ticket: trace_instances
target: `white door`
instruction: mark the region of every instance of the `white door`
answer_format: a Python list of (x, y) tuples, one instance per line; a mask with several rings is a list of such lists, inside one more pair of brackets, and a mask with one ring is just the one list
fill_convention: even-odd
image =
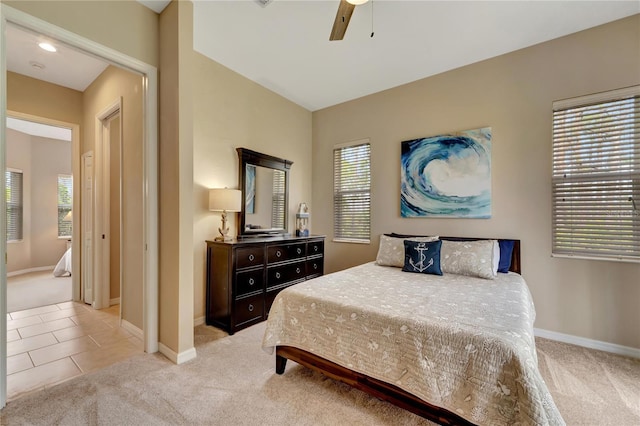
[(82, 155), (82, 169), (81, 173), (82, 185), (82, 209), (81, 207), (82, 217), (81, 229), (82, 235), (82, 251), (81, 262), (83, 299), (85, 303), (93, 304), (93, 255), (92, 244), (93, 222), (93, 153), (89, 152)]

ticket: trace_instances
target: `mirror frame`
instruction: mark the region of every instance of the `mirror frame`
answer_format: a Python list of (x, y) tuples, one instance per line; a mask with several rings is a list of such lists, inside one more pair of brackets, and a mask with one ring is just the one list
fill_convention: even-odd
[[(265, 236), (270, 235), (287, 234), (288, 224), (289, 188), (289, 171), (293, 162), (291, 161), (261, 153), (244, 148), (236, 148), (239, 159), (239, 186), (242, 192), (242, 199), (238, 232), (238, 238)], [(285, 174), (285, 203), (284, 220), (285, 228), (274, 230), (267, 232), (261, 232), (258, 230), (254, 232), (246, 232), (245, 228), (246, 220), (245, 215), (246, 211), (246, 187), (245, 183), (246, 175), (246, 165), (253, 165), (283, 171)]]

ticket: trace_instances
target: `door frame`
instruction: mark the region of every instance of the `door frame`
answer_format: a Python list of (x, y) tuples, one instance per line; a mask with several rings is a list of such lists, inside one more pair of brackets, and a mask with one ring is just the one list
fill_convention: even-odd
[[(14, 118), (57, 127), (61, 127), (70, 129), (72, 134), (71, 146), (72, 166), (72, 183), (74, 188), (72, 198), (72, 211), (80, 212), (80, 195), (75, 189), (79, 187), (80, 181), (80, 125), (48, 118), (10, 110), (6, 110), (6, 117)], [(72, 271), (80, 271), (80, 247), (79, 243), (80, 235), (80, 221), (78, 215), (72, 215), (72, 234), (71, 238), (72, 254)], [(71, 275), (72, 281), (72, 300), (79, 301), (81, 292), (80, 287), (80, 275), (76, 273)], [(6, 142), (3, 142), (1, 146), (6, 150)], [(3, 163), (6, 168), (6, 158)], [(7, 141), (3, 137), (2, 141)]]
[[(137, 59), (6, 5), (0, 2), (0, 171), (5, 172), (5, 130), (7, 101), (6, 96), (6, 24), (11, 23), (37, 32), (98, 57), (110, 63), (140, 74), (142, 78), (143, 112), (143, 227), (143, 321), (144, 348), (147, 353), (158, 352), (158, 257), (159, 253), (158, 224), (158, 79), (157, 68)], [(0, 261), (0, 409), (6, 405), (6, 318), (7, 314), (6, 293), (6, 264)], [(6, 242), (0, 243), (0, 258), (6, 257)], [(0, 236), (6, 233), (6, 223), (0, 220)], [(0, 196), (0, 209), (6, 211), (6, 201)]]
[[(93, 308), (102, 309), (110, 307), (110, 252), (109, 248), (111, 240), (110, 225), (111, 221), (109, 205), (111, 192), (110, 183), (110, 167), (111, 159), (110, 140), (105, 134), (112, 131), (105, 128), (105, 122), (118, 111), (121, 121), (119, 130), (120, 158), (122, 151), (122, 97), (118, 97), (95, 116), (94, 177), (94, 220), (93, 245), (94, 249), (93, 278)], [(120, 165), (119, 177), (120, 231), (120, 270), (118, 279), (120, 283), (120, 298), (121, 298), (119, 319), (121, 319), (122, 295), (122, 194), (122, 170)]]

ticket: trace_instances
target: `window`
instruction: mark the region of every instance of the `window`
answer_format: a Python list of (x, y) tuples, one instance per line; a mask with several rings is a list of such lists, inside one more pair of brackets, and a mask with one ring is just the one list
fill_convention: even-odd
[(552, 254), (588, 258), (611, 259), (640, 262), (640, 86), (630, 88), (573, 99), (555, 102), (553, 106), (553, 173), (552, 177), (553, 241)]
[(271, 228), (286, 229), (286, 224), (284, 223), (285, 203), (285, 171), (273, 170), (273, 175), (272, 218)]
[(371, 196), (370, 145), (368, 141), (339, 146), (334, 149), (334, 241), (357, 242), (369, 243), (370, 239), (370, 225), (371, 219), (370, 202)]
[(23, 236), (23, 172), (18, 170), (8, 169), (5, 172), (6, 209), (7, 230), (6, 241), (15, 241), (22, 240)]
[(72, 237), (72, 223), (71, 218), (72, 204), (73, 188), (72, 175), (58, 175), (58, 237)]

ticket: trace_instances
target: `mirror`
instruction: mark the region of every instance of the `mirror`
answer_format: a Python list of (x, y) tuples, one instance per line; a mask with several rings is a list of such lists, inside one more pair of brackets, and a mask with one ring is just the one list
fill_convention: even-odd
[(240, 217), (238, 235), (239, 237), (262, 236), (273, 234), (287, 234), (289, 170), (293, 163), (287, 160), (260, 153), (243, 148), (237, 148), (239, 159), (239, 185), (242, 191), (243, 200)]

